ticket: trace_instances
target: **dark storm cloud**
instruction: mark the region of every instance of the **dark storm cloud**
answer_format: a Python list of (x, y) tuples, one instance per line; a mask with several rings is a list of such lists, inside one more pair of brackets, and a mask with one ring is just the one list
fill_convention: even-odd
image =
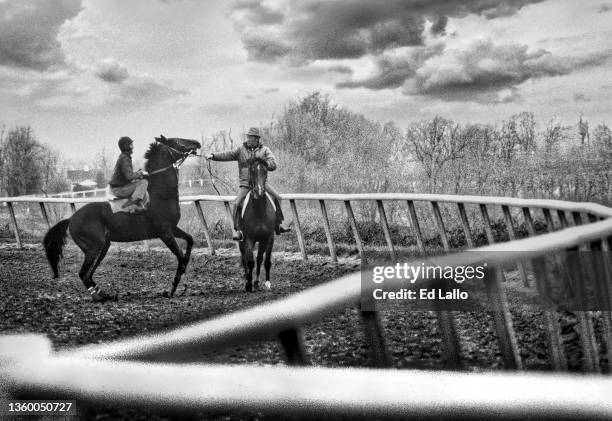
[(377, 55), (386, 50), (401, 47), (423, 45), (426, 20), (432, 23), (430, 31), (434, 36), (444, 34), (448, 17), (459, 17), (471, 14), (480, 14), (490, 19), (513, 14), (523, 6), (542, 0), (477, 0), (473, 1), (411, 0), (390, 0), (382, 1), (360, 0), (337, 0), (333, 1), (313, 0), (288, 0), (275, 10), (263, 0), (244, 0), (234, 3), (230, 16), (239, 32), (250, 59), (261, 61), (274, 61), (286, 57), (294, 64), (304, 64), (312, 60), (356, 58), (369, 54)]
[(605, 13), (611, 10), (612, 10), (612, 6), (607, 4), (601, 4), (598, 9), (598, 13)]
[(441, 53), (443, 49), (442, 44), (430, 47), (421, 47), (413, 49), (405, 55), (396, 57), (382, 56), (376, 59), (376, 71), (374, 75), (368, 78), (362, 80), (341, 82), (335, 86), (341, 89), (362, 87), (373, 90), (400, 88), (406, 81), (416, 76), (416, 72), (423, 63), (429, 58)]
[(445, 34), (445, 31), (448, 20), (448, 17), (444, 16), (439, 16), (433, 23), (430, 29), (430, 32), (434, 35)]
[(95, 71), (95, 75), (99, 78), (106, 82), (113, 83), (120, 83), (127, 79), (129, 76), (126, 66), (113, 59), (106, 59), (97, 64)]
[(61, 45), (57, 38), (61, 27), (66, 21), (75, 17), (81, 11), (81, 0), (59, 0), (55, 1), (39, 0), (10, 0), (0, 2), (0, 65), (38, 70), (45, 70), (52, 66), (64, 63), (65, 57), (61, 49)]

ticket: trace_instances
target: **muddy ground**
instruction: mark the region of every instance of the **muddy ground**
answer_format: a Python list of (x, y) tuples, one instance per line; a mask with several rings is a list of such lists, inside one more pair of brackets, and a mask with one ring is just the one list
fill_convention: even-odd
[[(57, 350), (86, 344), (111, 341), (149, 332), (157, 332), (254, 306), (263, 302), (278, 299), (360, 269), (357, 259), (345, 258), (335, 266), (324, 257), (312, 257), (305, 263), (294, 253), (280, 253), (275, 256), (272, 268), (272, 291), (245, 293), (238, 257), (233, 249), (221, 250), (214, 257), (197, 248), (178, 292), (184, 295), (170, 299), (161, 296), (172, 281), (176, 263), (173, 255), (158, 248), (148, 252), (139, 247), (112, 247), (96, 274), (96, 280), (104, 289), (119, 293), (118, 302), (93, 303), (78, 277), (82, 254), (73, 246), (69, 246), (60, 265), (60, 279), (53, 279), (42, 249), (38, 245), (17, 250), (14, 246), (5, 246), (0, 249), (0, 333), (33, 332), (47, 335)], [(442, 344), (434, 313), (388, 310), (382, 314), (386, 338), (396, 368), (440, 369), (444, 367)], [(305, 345), (312, 364), (325, 367), (370, 366), (370, 361), (363, 337), (358, 309), (347, 309), (303, 329)], [(501, 370), (502, 362), (491, 315), (487, 313), (456, 312), (456, 317), (461, 343), (461, 351), (465, 370)], [(526, 370), (551, 370), (547, 341), (541, 313), (524, 311), (519, 308), (512, 311), (523, 363)], [(201, 361), (223, 363), (284, 364), (283, 355), (276, 341), (263, 341), (245, 344), (239, 347), (202, 355)], [(571, 371), (580, 371), (581, 355), (576, 324), (571, 315), (561, 315), (562, 335)], [(87, 414), (87, 419), (164, 419), (164, 417), (140, 411), (95, 409)], [(203, 419), (272, 419), (264, 414), (200, 414)], [(604, 371), (608, 371), (604, 348), (600, 350)]]

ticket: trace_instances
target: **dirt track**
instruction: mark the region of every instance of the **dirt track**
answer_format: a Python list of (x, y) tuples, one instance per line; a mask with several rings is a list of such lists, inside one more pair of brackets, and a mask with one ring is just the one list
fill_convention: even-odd
[[(338, 265), (331, 265), (324, 256), (303, 262), (291, 254), (282, 254), (275, 257), (272, 268), (272, 292), (245, 293), (237, 254), (232, 250), (224, 250), (214, 257), (196, 249), (187, 273), (178, 289), (181, 294), (187, 285), (185, 295), (169, 299), (161, 296), (171, 283), (176, 265), (174, 258), (169, 252), (155, 249), (148, 253), (140, 249), (120, 250), (113, 247), (97, 272), (95, 279), (105, 289), (119, 293), (119, 301), (102, 304), (92, 303), (77, 275), (81, 260), (80, 252), (75, 247), (68, 247), (60, 267), (60, 279), (53, 280), (41, 247), (36, 247), (19, 250), (11, 247), (0, 248), (0, 333), (19, 332), (34, 332), (46, 334), (57, 349), (99, 342), (105, 342), (148, 332), (155, 332), (257, 305), (263, 301), (274, 300), (359, 269), (357, 261), (349, 259)], [(442, 348), (435, 315), (429, 312), (387, 311), (382, 314), (387, 340), (396, 368), (443, 368)], [(348, 309), (306, 328), (304, 332), (306, 349), (313, 364), (325, 366), (369, 366), (369, 358), (364, 343), (358, 309)], [(501, 359), (491, 317), (485, 313), (456, 313), (465, 366), (469, 370), (500, 369)], [(546, 370), (550, 368), (547, 345), (539, 314), (514, 312), (514, 320), (524, 365), (527, 369)], [(284, 360), (276, 342), (264, 341), (203, 355), (203, 362), (278, 364)], [(570, 321), (565, 323), (562, 332), (571, 369), (579, 369), (581, 356), (574, 324)], [(126, 412), (116, 416), (127, 417)]]

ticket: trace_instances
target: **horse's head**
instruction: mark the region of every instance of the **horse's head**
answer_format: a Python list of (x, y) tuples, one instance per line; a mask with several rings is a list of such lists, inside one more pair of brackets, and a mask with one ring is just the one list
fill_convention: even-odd
[(264, 196), (265, 192), (265, 186), (267, 179), (267, 170), (265, 164), (259, 160), (255, 159), (250, 163), (249, 168), (249, 188), (252, 192), (253, 196), (253, 199), (258, 199)]
[(161, 136), (155, 138), (156, 142), (150, 145), (149, 150), (144, 154), (147, 161), (145, 167), (146, 171), (150, 174), (161, 172), (181, 164), (188, 156), (196, 154), (196, 150), (201, 147), (200, 143), (194, 140), (175, 138), (168, 138)]

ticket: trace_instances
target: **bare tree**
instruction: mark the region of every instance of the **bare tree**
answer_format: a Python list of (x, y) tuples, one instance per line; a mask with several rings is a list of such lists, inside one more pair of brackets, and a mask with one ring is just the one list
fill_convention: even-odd
[(460, 158), (467, 145), (467, 137), (460, 135), (460, 126), (449, 120), (437, 116), (432, 121), (423, 121), (412, 124), (408, 127), (406, 135), (407, 146), (409, 150), (421, 165), (429, 182), (429, 192), (436, 192), (439, 175), (446, 163)]
[(581, 140), (581, 144), (583, 145), (585, 144), (585, 140), (586, 138), (586, 143), (589, 143), (590, 139), (589, 132), (589, 126), (588, 121), (584, 120), (583, 119), (581, 114), (578, 125), (578, 130)]

